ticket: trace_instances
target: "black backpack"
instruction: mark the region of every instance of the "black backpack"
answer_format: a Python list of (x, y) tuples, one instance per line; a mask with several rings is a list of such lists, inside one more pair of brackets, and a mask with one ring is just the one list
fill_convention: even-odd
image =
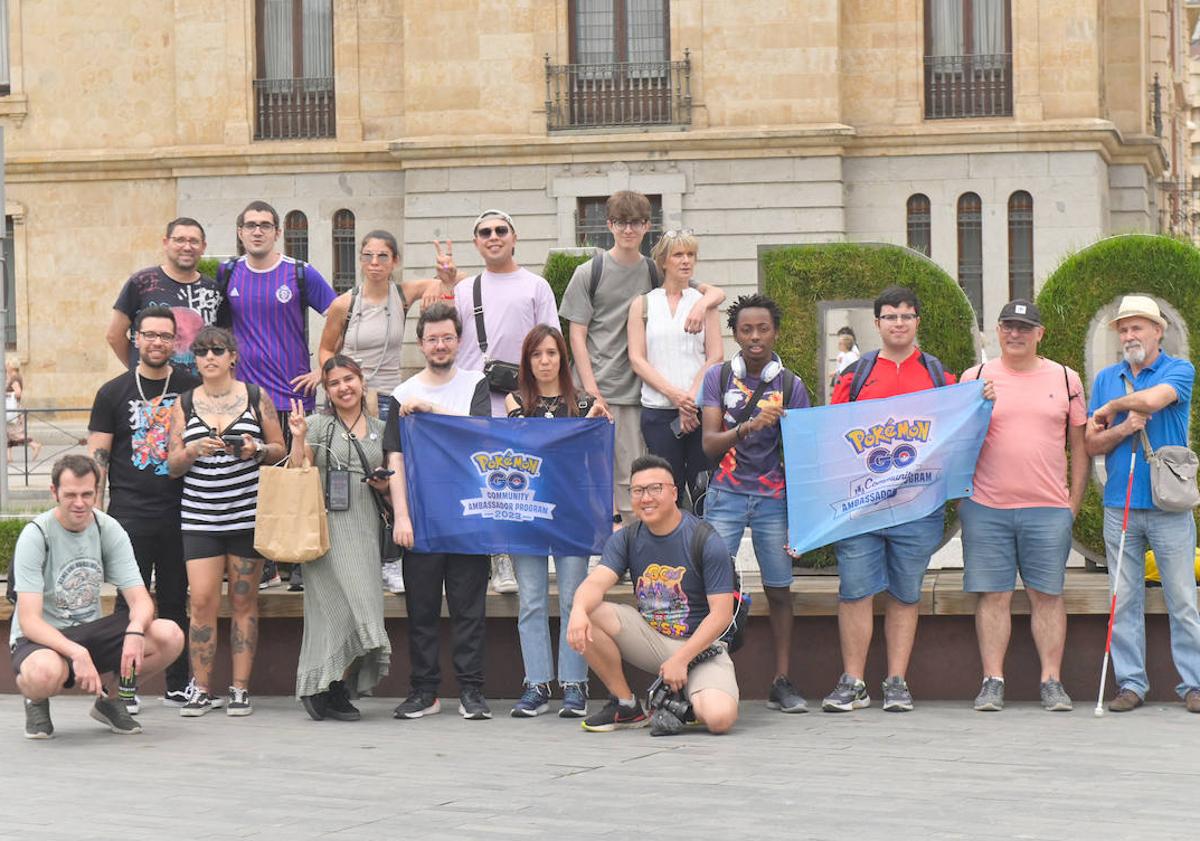
[[(229, 303), (228, 288), (234, 270), (240, 258), (231, 258), (219, 264), (217, 269), (216, 284), (221, 297), (215, 321), (216, 326), (232, 329), (232, 311)], [(295, 260), (295, 274), (304, 334), (304, 343), (307, 350), (309, 343), (309, 337), (307, 312), (306, 263), (300, 260)]]
[[(590, 261), (589, 299), (593, 302), (600, 282), (603, 269), (603, 262), (604, 251), (598, 249)], [(649, 271), (652, 289), (656, 289), (662, 286), (663, 278), (656, 263), (650, 257), (642, 256)]]
[[(9, 602), (15, 605), (17, 601), (17, 595), (15, 589), (15, 558), (8, 571), (6, 590), (6, 597)], [(45, 531), (36, 521), (31, 521), (24, 527), (34, 526), (42, 536), (44, 548), (43, 573), (50, 556), (50, 549)], [(93, 516), (98, 532), (102, 539), (102, 531), (99, 519), (93, 510)]]
[[(850, 387), (849, 402), (855, 402), (873, 369), (879, 355), (879, 350), (872, 350), (862, 355), (858, 361), (853, 364), (853, 377)], [(935, 387), (942, 387), (946, 385), (945, 371), (941, 361), (931, 354), (926, 354), (922, 351), (918, 351), (920, 362), (927, 370)]]
[[(751, 601), (751, 595), (743, 590), (741, 580), (731, 555), (730, 562), (733, 567), (734, 591), (734, 612), (729, 626), (717, 641), (725, 643), (730, 654), (742, 648), (744, 640), (744, 632), (749, 616)], [(690, 540), (688, 549), (689, 559), (698, 569), (702, 569), (704, 547), (710, 537), (716, 534), (715, 529), (704, 520), (698, 520)], [(642, 526), (640, 519), (622, 530), (626, 558), (628, 558), (632, 548), (634, 538)]]

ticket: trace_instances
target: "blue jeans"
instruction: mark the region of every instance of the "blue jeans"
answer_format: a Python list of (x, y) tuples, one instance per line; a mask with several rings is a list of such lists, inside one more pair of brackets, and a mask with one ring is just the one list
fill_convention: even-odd
[(855, 601), (886, 591), (902, 604), (916, 604), (920, 599), (923, 578), (933, 553), (937, 550), (944, 533), (944, 511), (940, 508), (923, 518), (844, 539), (835, 543), (839, 578), (839, 600)]
[(787, 520), (786, 499), (739, 493), (710, 485), (705, 498), (704, 519), (714, 528), (725, 543), (731, 555), (736, 557), (745, 529), (750, 527), (754, 551), (764, 586), (785, 588), (791, 586), (793, 577), (792, 560), (786, 551), (787, 539)]
[[(511, 555), (518, 586), (519, 605), (518, 628), (527, 685), (549, 683), (555, 676), (553, 653), (549, 629), (549, 569), (547, 556)], [(559, 594), (560, 620), (558, 680), (562, 683), (581, 683), (587, 680), (588, 668), (586, 659), (567, 644), (567, 627), (575, 592), (587, 574), (588, 558), (575, 556), (556, 557), (555, 564)]]
[[(1155, 509), (1135, 509), (1130, 511), (1124, 555), (1120, 564), (1120, 577), (1112, 642), (1112, 657), (1115, 677), (1119, 688), (1132, 690), (1144, 698), (1149, 688), (1145, 665), (1144, 579), (1146, 548), (1152, 549), (1161, 575), (1163, 593), (1169, 617), (1172, 658), (1182, 681), (1175, 689), (1181, 698), (1200, 685), (1200, 614), (1197, 609), (1197, 595), (1194, 568), (1196, 533), (1192, 512), (1166, 512)], [(1110, 583), (1114, 577), (1121, 532), (1123, 509), (1106, 506), (1104, 514), (1104, 533), (1107, 550)]]

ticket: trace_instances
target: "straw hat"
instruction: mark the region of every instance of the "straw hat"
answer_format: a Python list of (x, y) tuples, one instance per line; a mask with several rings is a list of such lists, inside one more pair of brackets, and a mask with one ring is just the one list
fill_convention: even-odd
[(1109, 326), (1115, 329), (1120, 320), (1131, 317), (1141, 317), (1158, 323), (1165, 331), (1169, 325), (1162, 316), (1157, 302), (1149, 296), (1135, 295), (1127, 295), (1122, 298), (1117, 315), (1109, 322)]

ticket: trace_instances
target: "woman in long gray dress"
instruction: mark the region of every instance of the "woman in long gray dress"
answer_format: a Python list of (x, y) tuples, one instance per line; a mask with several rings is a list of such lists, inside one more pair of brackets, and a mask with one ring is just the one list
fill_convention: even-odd
[(383, 594), (380, 584), (380, 520), (372, 493), (387, 491), (387, 479), (371, 475), (383, 465), (383, 423), (365, 412), (363, 371), (355, 361), (339, 353), (322, 365), (323, 383), (334, 410), (333, 414), (305, 417), (301, 406), (295, 404), (288, 420), (292, 435), (290, 465), (298, 468), (305, 459), (317, 465), (326, 496), (331, 549), (327, 554), (309, 564), (305, 574), (303, 639), (297, 670), (296, 694), (312, 719), (359, 720), (360, 714), (350, 701), (350, 681), (358, 694), (370, 691), (388, 673), (391, 650), (383, 619)]

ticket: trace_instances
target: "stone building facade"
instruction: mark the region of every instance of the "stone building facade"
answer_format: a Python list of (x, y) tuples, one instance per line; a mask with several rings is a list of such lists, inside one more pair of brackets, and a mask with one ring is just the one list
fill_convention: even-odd
[(58, 0), (5, 0), (9, 87), (0, 104), (7, 145), (7, 216), (12, 226), (13, 347), (22, 362), (31, 400), (45, 406), (87, 406), (97, 383), (118, 369), (102, 337), (116, 293), (132, 269), (158, 261), (164, 222), (177, 215), (196, 216), (207, 228), (210, 255), (234, 252), (233, 217), (250, 199), (264, 198), (292, 219), (288, 241), (323, 272), (353, 282), (356, 238), (375, 226), (392, 230), (404, 245), (405, 276), (431, 274), (434, 238), (454, 238), (460, 265), (469, 270), (480, 263), (470, 246), (470, 221), (482, 208), (501, 206), (517, 217), (518, 259), (537, 271), (550, 249), (579, 245), (598, 200), (618, 188), (654, 195), (662, 228), (692, 227), (701, 239), (700, 277), (735, 295), (754, 288), (759, 244), (872, 240), (918, 246), (966, 286), (987, 325), (1013, 292), (1037, 287), (1064, 254), (1113, 233), (1162, 229), (1165, 184), (1188, 170), (1191, 94), (1188, 40), (1197, 10), (1183, 0), (679, 0), (462, 0), (434, 4), (384, 0), (136, 0), (82, 4)]

